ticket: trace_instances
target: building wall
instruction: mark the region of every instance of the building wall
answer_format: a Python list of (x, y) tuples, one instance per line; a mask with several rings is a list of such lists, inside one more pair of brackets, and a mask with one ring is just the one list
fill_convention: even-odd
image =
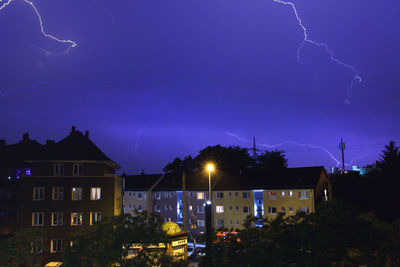
[[(223, 227), (236, 229), (237, 228), (241, 228), (246, 218), (249, 214), (254, 215), (254, 194), (252, 190), (236, 190), (234, 191), (214, 191), (213, 194), (213, 223), (215, 228), (221, 227), (221, 225), (218, 225), (218, 220), (223, 220)], [(217, 213), (217, 207), (223, 207), (224, 211), (223, 213)], [(217, 198), (217, 195), (221, 193), (223, 194), (223, 198)], [(243, 198), (243, 193), (247, 194), (250, 198)], [(245, 206), (248, 211), (244, 211)]]
[[(134, 215), (135, 208), (136, 209), (140, 211), (141, 210), (142, 211), (147, 210), (147, 200), (148, 196), (147, 195), (147, 191), (135, 191), (129, 190), (131, 191), (124, 191), (123, 198), (123, 202), (124, 208), (123, 206), (124, 213)], [(139, 197), (140, 193), (142, 197), (140, 199)], [(152, 211), (151, 209), (150, 212)]]

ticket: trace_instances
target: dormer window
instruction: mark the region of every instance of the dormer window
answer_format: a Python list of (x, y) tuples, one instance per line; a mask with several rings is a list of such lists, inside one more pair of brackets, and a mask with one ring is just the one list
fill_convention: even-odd
[(64, 164), (55, 164), (54, 167), (54, 175), (57, 176), (63, 176), (64, 174)]
[(82, 176), (83, 174), (83, 164), (73, 164), (73, 175), (76, 176)]

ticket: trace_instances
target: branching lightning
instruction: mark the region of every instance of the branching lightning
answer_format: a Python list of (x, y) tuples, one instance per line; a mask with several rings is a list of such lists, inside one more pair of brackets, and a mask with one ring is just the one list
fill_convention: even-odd
[[(340, 166), (341, 164), (341, 162), (337, 159), (335, 158), (331, 152), (324, 148), (325, 147), (310, 144), (306, 144), (293, 141), (284, 141), (284, 142), (277, 144), (272, 145), (264, 144), (257, 143), (257, 145), (268, 148), (275, 148), (288, 144), (293, 144), (299, 146), (303, 146), (324, 151), (330, 158), (336, 162), (336, 166)], [(234, 137), (238, 140), (249, 143), (251, 143), (250, 141), (240, 137), (237, 135), (226, 131), (227, 135)]]
[[(36, 14), (38, 18), (40, 26), (41, 33), (47, 38), (49, 38), (60, 43), (65, 43), (70, 45), (68, 47), (64, 52), (60, 53), (51, 53), (54, 54), (68, 54), (69, 51), (73, 48), (77, 46), (77, 43), (71, 40), (65, 39), (61, 39), (54, 36), (45, 32), (42, 18), (38, 10), (32, 1), (26, 0), (21, 0), (23, 1), (28, 4), (29, 4)], [(9, 5), (13, 0), (8, 0), (0, 6), (0, 10), (1, 10)]]
[(312, 62), (303, 62), (301, 59), (301, 52), (305, 44), (308, 43), (323, 48), (325, 52), (329, 54), (331, 60), (339, 65), (344, 67), (350, 70), (353, 74), (353, 78), (351, 83), (347, 91), (345, 102), (346, 104), (350, 104), (351, 100), (351, 92), (353, 88), (355, 81), (361, 82), (362, 78), (354, 66), (348, 64), (343, 62), (336, 58), (333, 51), (329, 49), (328, 45), (325, 43), (318, 42), (310, 39), (308, 36), (307, 29), (304, 25), (300, 17), (297, 9), (294, 3), (289, 1), (277, 0), (273, 0), (274, 2), (282, 4), (291, 6), (295, 15), (299, 25), (302, 29), (304, 37), (301, 44), (297, 50), (297, 58), (300, 64), (306, 64)]

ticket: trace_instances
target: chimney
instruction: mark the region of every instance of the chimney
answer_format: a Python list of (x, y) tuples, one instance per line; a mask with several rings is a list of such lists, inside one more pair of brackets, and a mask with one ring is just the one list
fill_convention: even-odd
[(89, 131), (87, 129), (85, 132), (85, 137), (88, 138), (89, 138)]
[(53, 140), (46, 140), (46, 145), (51, 145), (55, 144), (55, 141)]
[(76, 127), (74, 126), (72, 126), (72, 130), (71, 133), (74, 133), (76, 131)]
[(24, 132), (22, 141), (28, 141), (29, 139), (29, 133), (25, 133)]
[(0, 139), (0, 147), (4, 147), (6, 144), (6, 140), (4, 139)]

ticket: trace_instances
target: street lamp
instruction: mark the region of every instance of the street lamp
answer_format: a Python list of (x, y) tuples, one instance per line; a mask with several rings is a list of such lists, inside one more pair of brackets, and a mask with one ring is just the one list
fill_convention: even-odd
[(209, 182), (209, 196), (205, 206), (206, 206), (206, 254), (207, 260), (205, 260), (209, 263), (211, 263), (211, 255), (212, 235), (211, 237), (213, 221), (212, 220), (212, 205), (211, 198), (212, 200), (211, 187), (211, 172), (214, 171), (214, 165), (210, 163), (206, 165), (206, 169), (208, 170)]

